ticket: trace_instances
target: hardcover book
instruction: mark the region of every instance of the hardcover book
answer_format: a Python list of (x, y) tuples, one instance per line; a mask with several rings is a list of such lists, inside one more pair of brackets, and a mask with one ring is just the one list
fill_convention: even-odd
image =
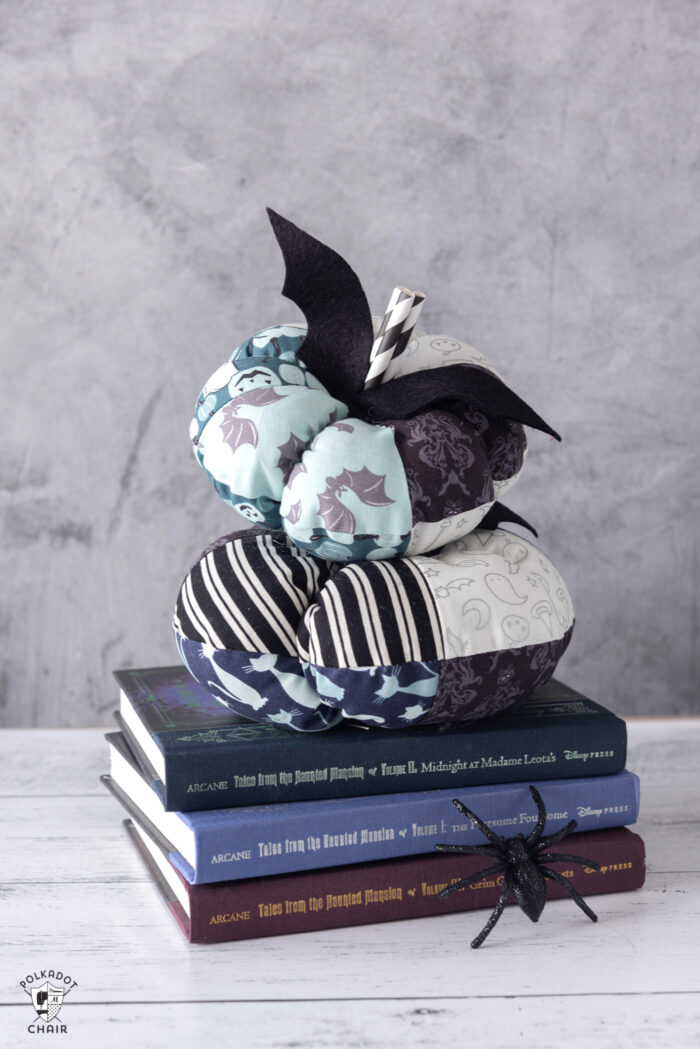
[[(499, 899), (502, 883), (497, 876), (486, 877), (442, 900), (439, 895), (441, 889), (489, 865), (488, 857), (447, 854), (433, 854), (249, 880), (193, 886), (173, 866), (165, 852), (143, 828), (127, 819), (124, 824), (146, 867), (187, 939), (194, 943), (210, 943), (303, 932), (443, 914), (494, 906)], [(645, 875), (645, 849), (640, 836), (624, 828), (577, 834), (565, 840), (565, 852), (599, 863), (601, 870), (561, 861), (552, 864), (584, 897), (601, 893), (629, 891), (643, 886)], [(547, 899), (566, 897), (566, 889), (547, 879)]]
[(389, 731), (346, 722), (324, 733), (303, 734), (286, 728), (253, 723), (237, 716), (203, 689), (183, 666), (116, 671), (120, 689), (119, 724), (166, 810), (182, 812), (217, 808), (472, 786), (479, 784), (608, 775), (624, 770), (626, 758), (626, 723), (604, 707), (554, 679), (538, 689), (517, 708), (478, 722), (420, 726)]
[(174, 864), (190, 883), (208, 883), (385, 859), (433, 851), (435, 843), (474, 844), (485, 841), (477, 826), (464, 820), (451, 804), (455, 794), (499, 834), (526, 832), (536, 824), (537, 813), (527, 785), (531, 782), (540, 790), (548, 816), (546, 833), (552, 833), (575, 817), (579, 832), (634, 823), (638, 816), (639, 780), (628, 770), (611, 776), (491, 784), (456, 789), (410, 792), (181, 813), (166, 811), (152, 787), (144, 779), (121, 734), (110, 732), (111, 776), (102, 779), (133, 817), (159, 838)]

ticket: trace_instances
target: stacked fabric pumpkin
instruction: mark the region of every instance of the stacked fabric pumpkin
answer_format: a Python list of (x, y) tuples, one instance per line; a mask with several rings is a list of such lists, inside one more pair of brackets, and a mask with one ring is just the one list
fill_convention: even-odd
[(389, 729), (419, 723), (475, 720), (512, 706), (551, 676), (573, 632), (573, 612), (566, 586), (551, 561), (528, 540), (499, 526), (504, 522), (525, 523), (499, 502), (520, 477), (526, 453), (525, 425), (558, 435), (506, 386), (483, 355), (457, 339), (422, 333), (414, 326), (424, 296), (397, 288), (383, 320), (373, 322), (359, 278), (339, 255), (274, 212), (268, 212), (287, 267), (283, 292), (300, 307), (308, 324), (269, 327), (248, 338), (210, 378), (199, 396), (190, 432), (195, 454), (217, 491), (253, 527), (221, 538), (204, 552), (183, 581), (173, 619), (180, 653), (193, 676), (227, 706), (248, 718), (305, 731), (327, 729), (344, 717)]

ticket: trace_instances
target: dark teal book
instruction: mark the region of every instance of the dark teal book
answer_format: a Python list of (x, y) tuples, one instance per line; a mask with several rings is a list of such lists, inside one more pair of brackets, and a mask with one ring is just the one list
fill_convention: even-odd
[(609, 775), (620, 772), (626, 767), (626, 723), (604, 707), (554, 679), (538, 689), (517, 708), (478, 722), (411, 727), (404, 730), (384, 730), (347, 723), (322, 734), (297, 733), (285, 728), (254, 723), (237, 716), (206, 692), (181, 666), (116, 671), (121, 691), (119, 722), (142, 769), (167, 811), (186, 811), (471, 786), (480, 784)]
[(120, 733), (108, 733), (110, 748), (110, 775), (101, 778), (131, 816), (164, 845), (173, 864), (188, 881), (194, 884), (268, 876), (288, 872), (383, 860), (435, 851), (435, 844), (472, 845), (486, 842), (478, 824), (456, 813), (453, 803), (455, 795), (499, 835), (528, 834), (536, 824), (538, 814), (529, 791), (529, 782), (539, 790), (547, 813), (546, 833), (551, 835), (575, 819), (577, 833), (636, 823), (639, 809), (639, 778), (627, 770), (615, 775), (488, 784), (463, 788), (384, 794), (187, 812), (167, 812), (141, 774)]

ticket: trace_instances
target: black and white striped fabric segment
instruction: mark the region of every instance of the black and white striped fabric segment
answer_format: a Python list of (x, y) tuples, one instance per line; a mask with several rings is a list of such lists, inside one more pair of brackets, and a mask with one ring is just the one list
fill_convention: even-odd
[(190, 571), (182, 584), (176, 603), (174, 626), (180, 635), (194, 641), (200, 641), (219, 649), (236, 649), (249, 652), (297, 655), (297, 628), (305, 613), (330, 574), (329, 563), (297, 549), (282, 533), (266, 533), (253, 529), (232, 536), (224, 543), (206, 552)]
[(434, 599), (424, 575), (411, 559), (395, 559), (390, 561), (367, 561), (346, 565), (331, 578), (307, 613), (299, 629), (299, 648), (303, 658), (318, 666), (337, 667), (370, 667), (443, 659), (445, 654), (441, 628)]

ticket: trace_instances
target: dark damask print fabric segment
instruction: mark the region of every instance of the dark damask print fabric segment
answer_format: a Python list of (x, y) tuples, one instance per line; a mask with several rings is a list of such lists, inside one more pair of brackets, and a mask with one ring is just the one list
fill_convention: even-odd
[(491, 473), (484, 441), (471, 424), (463, 421), (445, 411), (435, 410), (410, 419), (392, 421), (385, 424), (393, 427), (396, 445), (403, 463), (408, 483), (414, 522), (436, 522), (491, 501), (494, 497)]
[(491, 418), (473, 408), (463, 412), (462, 417), (473, 427), (475, 432), (483, 439), (492, 476), (494, 481), (505, 481), (515, 476), (523, 466), (527, 443), (522, 425), (509, 419)]
[(521, 701), (551, 677), (558, 662), (568, 646), (573, 629), (573, 623), (562, 638), (543, 644), (511, 648), (441, 661), (437, 694), (429, 711), (421, 720), (426, 724), (453, 720), (473, 721), (499, 713)]

